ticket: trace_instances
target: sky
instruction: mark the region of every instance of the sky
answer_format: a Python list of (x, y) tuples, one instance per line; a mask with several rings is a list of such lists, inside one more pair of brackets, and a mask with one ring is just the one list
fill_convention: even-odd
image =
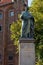
[(31, 6), (32, 0), (28, 0), (28, 6)]

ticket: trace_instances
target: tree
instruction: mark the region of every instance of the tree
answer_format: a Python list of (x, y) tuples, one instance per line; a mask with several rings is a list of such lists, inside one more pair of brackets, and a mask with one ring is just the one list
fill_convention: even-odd
[[(32, 4), (30, 8), (30, 10), (34, 17), (35, 21), (34, 25), (35, 23), (35, 39), (36, 41), (35, 40), (36, 46), (36, 51), (37, 53), (36, 54), (38, 58), (38, 62), (41, 64), (38, 65), (43, 65), (43, 0), (33, 0)], [(42, 63), (40, 63), (40, 62), (41, 62)]]
[(17, 48), (16, 49), (16, 53), (18, 53), (18, 51), (19, 41), (21, 30), (21, 20), (18, 20), (12, 23), (10, 28), (11, 34), (11, 40), (15, 41), (14, 42), (14, 44)]

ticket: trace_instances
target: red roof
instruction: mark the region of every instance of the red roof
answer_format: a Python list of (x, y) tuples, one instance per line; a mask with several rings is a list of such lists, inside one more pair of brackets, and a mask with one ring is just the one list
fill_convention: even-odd
[(13, 1), (11, 0), (1, 0), (0, 3), (0, 4), (9, 3)]

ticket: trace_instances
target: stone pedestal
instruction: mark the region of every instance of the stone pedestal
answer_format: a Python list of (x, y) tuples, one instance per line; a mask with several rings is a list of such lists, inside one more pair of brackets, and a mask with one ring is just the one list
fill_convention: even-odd
[(28, 39), (22, 38), (20, 39), (20, 43), (19, 56), (19, 65), (35, 65), (35, 48), (34, 39)]

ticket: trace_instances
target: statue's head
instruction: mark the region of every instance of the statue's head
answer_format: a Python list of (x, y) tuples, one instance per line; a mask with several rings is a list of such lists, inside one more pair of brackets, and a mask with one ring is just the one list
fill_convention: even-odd
[(24, 3), (24, 6), (27, 7), (27, 5), (28, 4)]
[(27, 10), (28, 12), (29, 8), (28, 5), (25, 1), (24, 6), (24, 10), (26, 11)]
[(26, 11), (28, 6), (26, 2), (24, 4), (24, 10)]

